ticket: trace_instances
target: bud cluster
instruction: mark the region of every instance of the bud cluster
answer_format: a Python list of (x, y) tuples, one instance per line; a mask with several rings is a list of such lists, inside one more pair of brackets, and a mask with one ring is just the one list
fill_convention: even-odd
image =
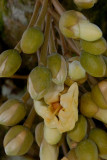
[[(7, 132), (4, 136), (3, 144), (4, 150), (7, 156), (12, 156), (24, 160), (33, 160), (34, 157), (38, 159), (38, 155), (35, 156), (33, 149), (38, 152), (38, 147), (40, 148), (39, 155), (40, 160), (58, 160), (59, 158), (63, 160), (98, 160), (107, 159), (107, 134), (105, 130), (107, 126), (107, 79), (105, 78), (107, 75), (107, 44), (105, 39), (103, 38), (101, 29), (96, 25), (88, 20), (81, 12), (73, 10), (65, 11), (58, 0), (53, 0), (49, 2), (47, 0), (43, 0), (43, 4), (41, 4), (42, 0), (37, 0), (33, 15), (27, 28), (24, 32), (18, 45), (13, 49), (6, 50), (0, 54), (0, 77), (26, 79), (27, 85), (25, 86), (26, 90), (26, 94), (18, 99), (9, 99), (2, 104), (1, 101), (0, 112), (0, 125), (4, 126)], [(38, 62), (28, 73), (28, 75), (18, 75), (17, 71), (21, 65), (22, 62), (20, 53), (30, 54), (25, 56), (31, 56), (31, 54), (37, 54)], [(98, 0), (73, 0), (79, 10), (93, 7)], [(63, 153), (60, 148), (62, 145)], [(33, 138), (33, 134), (35, 134), (35, 138)], [(28, 158), (24, 155), (27, 154)]]

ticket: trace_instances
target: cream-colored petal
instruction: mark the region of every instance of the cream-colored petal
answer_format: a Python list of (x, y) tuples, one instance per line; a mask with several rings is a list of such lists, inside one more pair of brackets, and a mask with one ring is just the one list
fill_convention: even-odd
[(53, 83), (52, 83), (50, 88), (49, 89), (47, 93), (44, 97), (44, 100), (46, 104), (51, 104), (51, 103), (59, 101), (59, 93), (63, 91), (64, 89), (64, 84), (58, 85), (57, 85)]
[[(45, 125), (49, 127), (50, 128), (57, 128), (59, 131), (61, 133), (71, 130), (74, 128), (75, 124), (78, 119), (78, 86), (76, 82), (72, 84), (67, 93), (64, 94), (60, 96), (60, 103), (63, 108), (60, 110), (57, 116), (52, 113), (51, 110), (50, 110), (48, 105), (45, 104), (43, 100), (41, 101), (34, 101), (34, 106), (37, 113), (44, 119)], [(58, 115), (58, 119), (57, 117)]]
[(59, 119), (58, 123), (57, 124), (57, 128), (58, 128), (60, 132), (65, 132), (73, 129), (77, 120), (78, 120), (78, 86), (76, 82), (74, 83), (73, 83), (66, 94), (61, 95), (60, 102), (61, 106), (63, 107), (60, 111), (58, 115)]
[(39, 101), (34, 100), (34, 107), (38, 115), (39, 115), (44, 119), (51, 119), (52, 115), (51, 111), (48, 109), (48, 105), (45, 104), (43, 100)]

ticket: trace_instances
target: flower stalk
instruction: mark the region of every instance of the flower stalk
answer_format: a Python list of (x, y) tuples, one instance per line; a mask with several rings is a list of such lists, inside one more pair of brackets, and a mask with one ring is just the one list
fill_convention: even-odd
[(48, 44), (49, 39), (50, 31), (51, 17), (49, 13), (48, 12), (46, 21), (45, 34), (45, 38), (44, 43), (41, 50), (40, 57), (38, 58), (39, 60), (38, 59), (39, 65), (43, 65), (46, 66), (47, 60)]
[(34, 108), (33, 106), (28, 116), (23, 125), (30, 129), (31, 128), (36, 115), (36, 113), (34, 109)]

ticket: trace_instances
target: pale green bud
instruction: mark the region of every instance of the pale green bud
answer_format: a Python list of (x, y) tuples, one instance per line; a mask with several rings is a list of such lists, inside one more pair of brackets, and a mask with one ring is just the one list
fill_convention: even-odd
[(106, 65), (104, 61), (102, 56), (100, 55), (93, 55), (86, 52), (82, 52), (80, 58), (80, 62), (83, 67), (87, 72), (89, 74), (94, 77), (103, 77), (105, 75), (106, 69)]
[(23, 52), (27, 54), (31, 54), (37, 52), (37, 51), (41, 46), (42, 45), (44, 40), (44, 36), (41, 30), (37, 27), (30, 27), (32, 28), (28, 28), (27, 31), (26, 29), (22, 36), (21, 41), (21, 48)]
[(81, 98), (80, 105), (80, 110), (83, 115), (91, 118), (92, 117), (97, 113), (99, 109), (97, 105), (96, 105), (92, 99), (91, 94), (92, 93), (88, 92), (84, 94), (83, 94)]
[(10, 156), (25, 155), (23, 154), (27, 153), (31, 146), (33, 142), (33, 136), (29, 129), (23, 126), (18, 125), (13, 127), (12, 127), (7, 133), (4, 138), (3, 144), (4, 146), (5, 153)]
[(0, 108), (0, 124), (8, 126), (12, 126), (17, 124), (18, 123), (25, 117), (26, 111), (24, 103), (21, 102), (21, 101), (14, 99), (10, 99), (12, 100), (9, 100), (2, 104)]
[(58, 149), (57, 145), (52, 145), (48, 144), (45, 140), (43, 140), (40, 148), (40, 160), (58, 160), (59, 148)]
[(81, 40), (81, 43), (80, 43), (83, 50), (91, 54), (98, 55), (102, 54), (106, 51), (107, 47), (107, 44), (104, 38), (101, 38), (96, 41), (88, 42), (90, 41)]
[(30, 94), (32, 98), (33, 99), (38, 100), (42, 98), (43, 98), (43, 97), (47, 92), (50, 86), (51, 82), (51, 73), (49, 69), (45, 67), (43, 67), (37, 66), (39, 67), (35, 67), (31, 72), (29, 75), (28, 80), (27, 87)]
[(8, 49), (10, 50), (7, 50), (1, 53), (0, 56), (0, 77), (10, 77), (18, 70), (21, 65), (22, 59), (21, 61), (21, 57), (17, 50), (13, 49)]
[(92, 8), (97, 1), (95, 0), (74, 0), (74, 2), (79, 8), (86, 9)]
[(99, 27), (94, 24), (89, 22), (85, 20), (81, 20), (80, 22), (79, 20), (79, 30), (80, 28), (79, 33), (79, 37), (84, 40), (89, 41), (95, 41), (101, 38), (102, 36), (102, 32)]
[(106, 124), (107, 124), (107, 109), (102, 109), (100, 107), (93, 117), (98, 120)]
[(51, 54), (49, 57), (48, 55), (47, 62), (47, 67), (51, 70), (52, 76), (52, 81), (56, 84), (63, 84), (66, 79), (67, 73), (67, 67), (65, 59), (61, 55), (57, 53), (55, 53)]
[(60, 19), (59, 22), (59, 28), (64, 36), (70, 38), (78, 39), (80, 37), (79, 34), (79, 28), (78, 24), (79, 20), (87, 20), (85, 16), (81, 13), (73, 10), (69, 10), (71, 11), (67, 11), (62, 14)]
[(41, 144), (43, 139), (44, 129), (44, 123), (42, 122), (38, 124), (35, 129), (35, 137), (36, 143), (38, 144), (39, 148)]
[(60, 19), (59, 22), (59, 28), (64, 36), (69, 38), (80, 39), (78, 38), (88, 41), (94, 41), (100, 39), (102, 36), (102, 32), (99, 27), (94, 24), (90, 23), (82, 13), (72, 10), (68, 11), (67, 11), (62, 14)]
[(73, 62), (69, 63), (68, 74), (70, 78), (74, 81), (77, 81), (82, 79), (86, 77), (86, 73), (84, 69), (81, 65), (79, 61), (75, 60)]
[(76, 142), (80, 142), (86, 135), (87, 131), (87, 121), (85, 117), (81, 115), (79, 115), (79, 117), (78, 121), (77, 121), (75, 126), (74, 129), (68, 132), (68, 137), (74, 141)]
[(78, 160), (98, 160), (98, 152), (96, 144), (91, 140), (90, 139), (86, 139), (86, 140), (81, 141), (77, 146), (75, 150), (76, 155)]
[(57, 128), (50, 128), (45, 125), (44, 128), (44, 137), (48, 144), (49, 143), (50, 145), (54, 145), (57, 144), (60, 140), (62, 136), (62, 135)]
[(96, 144), (98, 148), (99, 152), (99, 156), (104, 159), (107, 159), (107, 134), (104, 130), (97, 128), (95, 128), (91, 130), (89, 134), (89, 138), (93, 140)]
[(103, 109), (107, 109), (107, 81), (106, 80), (101, 82), (100, 82), (92, 88), (92, 93), (91, 91), (93, 101), (98, 105), (96, 106), (98, 106)]

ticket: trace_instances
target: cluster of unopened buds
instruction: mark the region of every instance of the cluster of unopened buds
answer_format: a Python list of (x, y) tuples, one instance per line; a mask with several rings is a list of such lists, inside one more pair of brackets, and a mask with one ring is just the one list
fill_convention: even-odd
[[(81, 12), (73, 10), (66, 11), (57, 0), (51, 0), (49, 3), (48, 0), (36, 0), (34, 11), (31, 20), (20, 41), (14, 49), (7, 50), (0, 54), (0, 77), (12, 77), (20, 67), (22, 62), (20, 53), (31, 54), (37, 54), (38, 58), (38, 65), (29, 73), (27, 81), (27, 91), (21, 100), (15, 99), (10, 99), (1, 105), (0, 110), (0, 124), (6, 126), (12, 127), (6, 134), (3, 141), (4, 149), (7, 156), (21, 156), (26, 154), (29, 150), (34, 140), (32, 132), (30, 130), (35, 119), (37, 118), (36, 113), (42, 118), (36, 126), (35, 133), (35, 138), (36, 142), (40, 148), (40, 160), (56, 160), (60, 159), (65, 160), (98, 160), (107, 159), (107, 134), (105, 130), (101, 128), (97, 128), (93, 119), (97, 119), (103, 126), (107, 127), (107, 56), (107, 45), (106, 41), (102, 36), (102, 32), (99, 27), (89, 21)], [(74, 0), (74, 2), (80, 9), (87, 9), (93, 7), (97, 0)], [(26, 112), (26, 106), (27, 100), (31, 97), (33, 104), (29, 116)], [(60, 154), (59, 149), (62, 145), (64, 155)], [(27, 117), (27, 118), (22, 126), (22, 121)], [(41, 9), (37, 10), (39, 6)]]

